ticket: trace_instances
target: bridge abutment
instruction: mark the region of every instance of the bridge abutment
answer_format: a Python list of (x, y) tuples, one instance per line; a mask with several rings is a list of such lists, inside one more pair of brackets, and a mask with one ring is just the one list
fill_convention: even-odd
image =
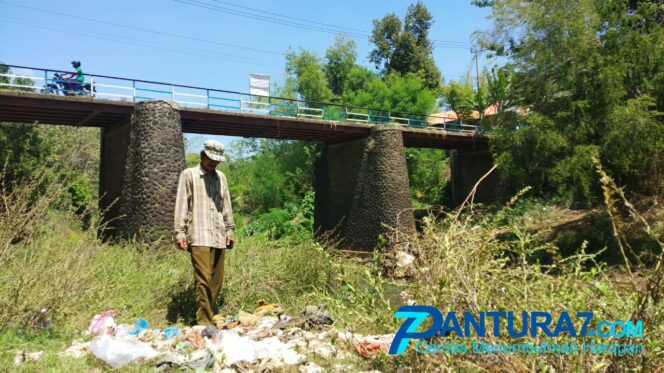
[[(481, 177), (485, 175), (493, 166), (493, 162), (491, 154), (488, 150), (476, 151), (468, 151), (450, 150), (450, 156), (451, 178), (452, 186), (451, 190), (452, 194), (452, 202), (455, 207), (461, 204)], [(500, 196), (498, 171), (494, 171), (490, 174), (480, 183), (473, 199), (474, 202), (490, 203), (495, 201)]]
[(101, 128), (101, 141), (99, 177), (99, 207), (102, 214), (102, 223), (100, 236), (107, 238), (116, 235), (119, 226), (120, 208), (120, 202), (122, 198), (127, 152), (129, 144), (129, 138), (131, 123), (129, 119), (112, 126)]
[(106, 207), (115, 201), (104, 216), (112, 229), (106, 232), (115, 237), (127, 237), (138, 236), (151, 238), (166, 234), (172, 230), (174, 206), (180, 172), (185, 168), (184, 145), (179, 111), (166, 101), (147, 101), (137, 103), (129, 125), (122, 125), (117, 128), (105, 129), (102, 133), (102, 159), (100, 185), (100, 195), (105, 197), (100, 200), (100, 207)]
[(379, 235), (387, 233), (391, 227), (396, 228), (403, 232), (415, 232), (415, 224), (411, 201), (407, 168), (401, 128), (391, 126), (384, 126), (373, 129), (369, 137), (344, 143), (326, 144), (317, 162), (315, 183), (316, 191), (314, 226), (318, 237), (328, 237), (339, 241), (341, 248), (370, 251), (376, 246)]

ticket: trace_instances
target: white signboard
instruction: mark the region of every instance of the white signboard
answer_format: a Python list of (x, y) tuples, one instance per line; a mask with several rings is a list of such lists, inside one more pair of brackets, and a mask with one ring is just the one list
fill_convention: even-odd
[(270, 75), (264, 74), (250, 74), (250, 94), (260, 96), (269, 96), (270, 82)]

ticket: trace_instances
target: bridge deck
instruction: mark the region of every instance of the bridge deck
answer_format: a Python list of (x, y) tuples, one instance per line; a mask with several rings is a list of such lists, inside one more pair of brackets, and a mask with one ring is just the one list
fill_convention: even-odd
[[(189, 133), (294, 140), (314, 141), (336, 143), (366, 137), (375, 125), (304, 118), (266, 116), (248, 113), (180, 107), (183, 131)], [(97, 127), (108, 127), (129, 120), (134, 108), (134, 103), (72, 96), (62, 96), (14, 91), (0, 91), (0, 122), (34, 123)], [(438, 129), (403, 127), (404, 146), (409, 147), (418, 147), (465, 150), (475, 149), (481, 150), (488, 148), (488, 138), (480, 134), (449, 131)]]

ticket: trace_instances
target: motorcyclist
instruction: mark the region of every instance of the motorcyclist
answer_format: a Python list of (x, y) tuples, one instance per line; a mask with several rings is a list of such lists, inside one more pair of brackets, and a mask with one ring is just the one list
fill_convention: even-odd
[(80, 61), (75, 60), (70, 62), (76, 71), (72, 73), (63, 74), (63, 78), (67, 80), (73, 87), (80, 88), (84, 83), (85, 79), (83, 71), (81, 67)]

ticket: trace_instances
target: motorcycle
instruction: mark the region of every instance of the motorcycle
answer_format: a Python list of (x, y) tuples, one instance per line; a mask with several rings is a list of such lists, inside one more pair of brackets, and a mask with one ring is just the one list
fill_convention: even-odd
[(92, 95), (96, 92), (96, 88), (93, 88), (90, 83), (80, 83), (74, 80), (65, 78), (63, 73), (54, 73), (53, 78), (50, 83), (47, 84), (44, 90), (45, 93), (68, 96)]

